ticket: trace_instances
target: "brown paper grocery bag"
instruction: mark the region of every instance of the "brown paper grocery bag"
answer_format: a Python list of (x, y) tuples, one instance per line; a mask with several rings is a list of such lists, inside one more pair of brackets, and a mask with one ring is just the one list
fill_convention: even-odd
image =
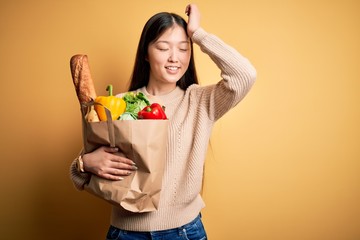
[(120, 206), (127, 210), (134, 212), (146, 212), (155, 211), (158, 206), (161, 191), (165, 160), (165, 155), (169, 120), (111, 120), (111, 114), (107, 109), (107, 121), (95, 122), (88, 122), (85, 117), (90, 106), (96, 103), (91, 102), (87, 104), (82, 104), (82, 108), (84, 151), (85, 153), (90, 152), (101, 146), (105, 146), (118, 147), (125, 156), (135, 162), (138, 169), (130, 175), (119, 181), (114, 181), (108, 180), (92, 175), (89, 183), (85, 186), (85, 190), (107, 201), (116, 206)]

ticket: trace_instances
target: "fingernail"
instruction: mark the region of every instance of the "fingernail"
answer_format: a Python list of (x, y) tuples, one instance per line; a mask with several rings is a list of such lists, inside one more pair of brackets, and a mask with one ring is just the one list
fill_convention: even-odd
[(118, 180), (123, 180), (125, 178), (119, 177), (118, 176)]
[(139, 168), (135, 166), (132, 167), (133, 170), (137, 170)]

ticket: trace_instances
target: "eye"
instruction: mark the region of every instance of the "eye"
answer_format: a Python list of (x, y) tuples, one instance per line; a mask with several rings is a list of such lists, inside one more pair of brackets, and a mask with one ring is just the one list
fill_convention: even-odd
[(178, 45), (178, 47), (179, 51), (183, 52), (187, 52), (189, 49), (189, 44), (187, 43), (182, 43)]
[(160, 44), (156, 44), (155, 47), (157, 50), (161, 51), (165, 51), (169, 50), (169, 46), (167, 44), (159, 43)]

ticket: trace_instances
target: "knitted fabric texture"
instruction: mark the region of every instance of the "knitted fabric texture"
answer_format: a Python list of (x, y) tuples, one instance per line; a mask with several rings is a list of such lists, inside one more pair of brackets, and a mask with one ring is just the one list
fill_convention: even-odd
[[(204, 163), (212, 128), (215, 122), (243, 99), (250, 89), (256, 79), (256, 71), (249, 61), (240, 54), (217, 37), (200, 28), (193, 35), (192, 40), (199, 46), (201, 50), (209, 56), (221, 71), (221, 80), (215, 84), (206, 86), (192, 85), (185, 91), (178, 87), (170, 93), (160, 96), (152, 96), (147, 92), (145, 87), (137, 90), (142, 92), (148, 96), (151, 102), (159, 102), (165, 106), (170, 123), (167, 145), (165, 172), (163, 179), (163, 186), (158, 210), (150, 213), (133, 213), (117, 207), (112, 207), (111, 224), (121, 229), (136, 231), (152, 231), (169, 229), (181, 226), (194, 219), (205, 205), (200, 194), (202, 182)], [(77, 172), (74, 161), (69, 172), (76, 189), (82, 190), (84, 185), (90, 178), (90, 174)]]

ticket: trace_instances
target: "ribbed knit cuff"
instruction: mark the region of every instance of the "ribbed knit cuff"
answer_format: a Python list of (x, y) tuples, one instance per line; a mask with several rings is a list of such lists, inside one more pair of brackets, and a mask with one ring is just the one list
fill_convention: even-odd
[(84, 185), (90, 181), (91, 175), (90, 173), (80, 173), (77, 169), (76, 164), (76, 160), (74, 160), (71, 165), (70, 168), (70, 177), (73, 182), (74, 185), (77, 190), (84, 190)]

